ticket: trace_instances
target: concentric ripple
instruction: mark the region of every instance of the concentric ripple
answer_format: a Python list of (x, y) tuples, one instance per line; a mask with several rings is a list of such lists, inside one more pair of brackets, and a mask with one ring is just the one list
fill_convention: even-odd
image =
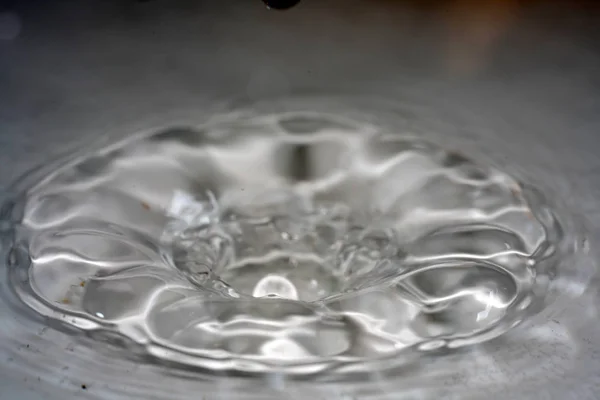
[(541, 308), (546, 300), (548, 284), (556, 275), (563, 234), (554, 214), (540, 194), (500, 171), (422, 140), (384, 132), (376, 127), (325, 114), (291, 113), (233, 118), (202, 127), (169, 129), (90, 154), (64, 165), (28, 191), (20, 207), (9, 274), (19, 299), (41, 314), (82, 330), (116, 333), (144, 347), (148, 355), (185, 366), (246, 372), (284, 371), (301, 374), (336, 369), (357, 370), (384, 359), (402, 359), (404, 354), (468, 345), (495, 338)]

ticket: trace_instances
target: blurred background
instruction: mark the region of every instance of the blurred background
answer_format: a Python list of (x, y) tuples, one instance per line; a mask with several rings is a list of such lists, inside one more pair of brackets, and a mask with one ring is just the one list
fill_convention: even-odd
[[(593, 123), (597, 112), (597, 91), (599, 83), (598, 26), (600, 8), (595, 1), (544, 1), (504, 0), (468, 1), (304, 0), (288, 11), (269, 11), (260, 0), (222, 2), (218, 1), (160, 0), (48, 1), (16, 0), (3, 2), (0, 17), (0, 120), (3, 126), (2, 147), (21, 146), (23, 151), (12, 152), (13, 168), (0, 172), (6, 180), (28, 167), (30, 155), (57, 147), (62, 142), (91, 131), (113, 130), (113, 126), (144, 119), (156, 113), (202, 107), (217, 100), (254, 100), (302, 93), (369, 92), (394, 98), (394, 92), (414, 90), (429, 101), (441, 101), (448, 105), (464, 102), (463, 109), (480, 106), (492, 111), (502, 108), (526, 109), (536, 120), (567, 117), (564, 128), (574, 132), (583, 124)], [(44, 144), (38, 140), (43, 129)]]

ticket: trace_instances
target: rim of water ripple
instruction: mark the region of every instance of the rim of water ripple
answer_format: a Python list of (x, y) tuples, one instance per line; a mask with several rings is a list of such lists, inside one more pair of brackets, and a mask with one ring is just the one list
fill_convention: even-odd
[[(137, 344), (124, 342), (122, 336), (105, 333), (99, 336), (84, 335), (72, 326), (48, 319), (34, 312), (17, 298), (5, 272), (1, 278), (0, 295), (3, 301), (0, 314), (4, 322), (0, 335), (4, 339), (0, 354), (6, 355), (10, 371), (17, 376), (31, 376), (30, 380), (40, 379), (51, 384), (44, 389), (50, 394), (84, 390), (97, 398), (124, 398), (140, 396), (147, 398), (187, 398), (190, 390), (203, 388), (209, 392), (216, 392), (225, 398), (281, 398), (284, 392), (290, 398), (334, 398), (346, 399), (379, 397), (392, 394), (440, 396), (475, 390), (492, 394), (499, 389), (497, 378), (513, 380), (517, 384), (543, 369), (544, 345), (540, 346), (539, 355), (526, 354), (540, 365), (535, 366), (523, 358), (526, 340), (548, 341), (546, 346), (566, 360), (572, 360), (575, 355), (569, 342), (578, 327), (558, 324), (563, 312), (583, 297), (586, 287), (596, 270), (595, 262), (589, 254), (589, 244), (585, 220), (568, 210), (544, 180), (534, 183), (547, 197), (552, 195), (551, 208), (557, 212), (566, 238), (558, 279), (552, 281), (543, 309), (538, 310), (518, 327), (488, 342), (461, 349), (448, 349), (443, 345), (424, 354), (416, 348), (403, 350), (401, 359), (395, 356), (381, 360), (368, 372), (349, 369), (340, 374), (317, 373), (294, 376), (273, 372), (250, 377), (245, 373), (213, 373), (167, 362), (159, 363)], [(392, 102), (359, 99), (355, 101), (312, 98), (288, 99), (250, 106), (235, 112), (221, 112), (216, 119), (237, 118), (268, 113), (317, 111), (350, 119), (360, 123), (364, 121), (407, 133), (420, 134), (443, 148), (464, 147), (465, 136), (448, 135), (438, 128), (411, 126), (413, 119), (423, 121), (423, 111)], [(27, 259), (27, 251), (12, 248), (11, 237), (14, 233), (13, 224), (21, 212), (18, 208), (28, 190), (53, 171), (63, 167), (83, 154), (105, 148), (108, 139), (102, 138), (97, 145), (84, 147), (26, 174), (8, 189), (0, 209), (0, 232), (2, 236), (2, 259), (15, 264)], [(488, 158), (486, 162), (503, 170), (508, 169), (511, 176), (531, 182), (527, 172)], [(481, 158), (478, 146), (490, 146), (487, 138), (470, 140), (472, 148), (466, 151), (478, 162)], [(151, 135), (169, 126), (143, 131), (125, 142), (132, 142)], [(531, 371), (522, 376), (506, 370), (507, 364)], [(119, 385), (125, 374), (132, 385), (126, 388)], [(469, 373), (483, 377), (477, 383), (467, 377)], [(531, 196), (539, 196), (537, 189), (524, 191)], [(124, 145), (122, 141), (110, 146), (114, 148)], [(211, 395), (219, 397), (216, 393), (205, 393), (207, 400)], [(456, 369), (463, 378), (456, 380)], [(290, 393), (290, 388), (298, 390), (297, 395)], [(214, 117), (205, 124), (214, 125)], [(122, 351), (124, 345), (127, 349), (126, 357)], [(554, 330), (551, 338), (547, 329)]]

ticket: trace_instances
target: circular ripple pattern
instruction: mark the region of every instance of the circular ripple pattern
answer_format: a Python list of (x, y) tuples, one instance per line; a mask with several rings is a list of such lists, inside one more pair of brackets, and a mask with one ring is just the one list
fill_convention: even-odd
[(502, 334), (543, 307), (562, 249), (563, 231), (541, 195), (502, 172), (416, 138), (387, 133), (372, 126), (325, 114), (288, 113), (237, 118), (199, 127), (169, 129), (85, 156), (61, 167), (26, 192), (15, 231), (9, 279), (20, 299), (37, 313), (89, 333), (115, 334), (159, 360), (215, 371), (313, 373), (328, 371), (352, 372), (372, 368), (373, 363), (394, 360), (442, 348), (452, 348), (485, 341)]

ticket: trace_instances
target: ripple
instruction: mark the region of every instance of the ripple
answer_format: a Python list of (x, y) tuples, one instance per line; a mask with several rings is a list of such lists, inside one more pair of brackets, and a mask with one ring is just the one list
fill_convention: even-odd
[(568, 239), (555, 211), (540, 193), (497, 169), (420, 139), (380, 132), (376, 127), (322, 113), (287, 113), (280, 115), (253, 115), (195, 128), (172, 128), (85, 156), (56, 170), (26, 191), (12, 236), (12, 245), (19, 257), (8, 271), (14, 294), (37, 314), (60, 323), (60, 329), (84, 330), (92, 337), (115, 337), (125, 351), (176, 367), (196, 367), (213, 374), (228, 371), (242, 374), (285, 373), (298, 376), (329, 375), (379, 371), (407, 363), (417, 355), (486, 342), (507, 332), (542, 309), (552, 300), (550, 283), (560, 278)]

